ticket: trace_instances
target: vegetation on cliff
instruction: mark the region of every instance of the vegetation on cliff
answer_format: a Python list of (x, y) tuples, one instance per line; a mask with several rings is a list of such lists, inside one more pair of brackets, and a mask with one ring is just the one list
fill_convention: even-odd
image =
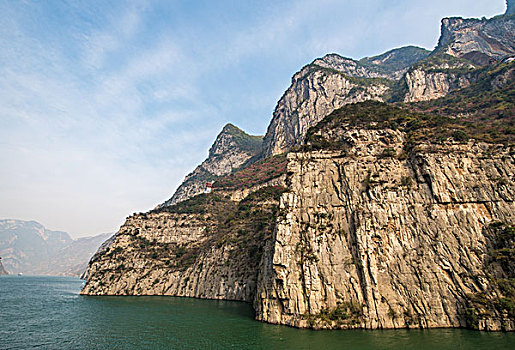
[(263, 136), (259, 135), (250, 135), (245, 132), (239, 128), (229, 123), (223, 128), (222, 133), (225, 133), (230, 136), (233, 141), (240, 150), (249, 153), (253, 155), (258, 154), (261, 150)]
[(331, 137), (330, 129), (343, 128), (362, 127), (372, 129), (398, 129), (406, 132), (409, 139), (413, 144), (424, 141), (438, 143), (451, 138), (459, 142), (466, 141), (471, 138), (481, 141), (492, 143), (501, 143), (512, 146), (515, 142), (515, 88), (513, 63), (501, 63), (477, 71), (477, 82), (466, 88), (455, 91), (446, 96), (436, 100), (406, 104), (399, 103), (394, 105), (371, 101), (348, 105), (334, 111), (315, 126), (309, 129), (306, 135), (304, 149), (308, 150), (329, 149), (341, 149), (348, 146), (344, 140)]
[(501, 63), (478, 70), (476, 82), (469, 87), (450, 93), (446, 96), (439, 99), (408, 104), (407, 108), (412, 111), (435, 114), (452, 118), (451, 124), (462, 127), (473, 138), (487, 142), (509, 144), (514, 144), (515, 140), (515, 75), (514, 62), (509, 63)]
[[(172, 206), (162, 207), (151, 212), (154, 213), (161, 213), (165, 212), (177, 214), (187, 214), (202, 215), (204, 220), (210, 223), (207, 227), (210, 237), (201, 246), (193, 247), (180, 246), (179, 256), (177, 256), (176, 247), (167, 246), (168, 252), (164, 249), (158, 247), (157, 251), (168, 255), (172, 253), (179, 259), (177, 267), (184, 268), (192, 264), (200, 251), (215, 246), (219, 248), (223, 246), (231, 246), (234, 250), (234, 263), (244, 261), (257, 268), (264, 243), (272, 233), (278, 211), (279, 197), (287, 189), (279, 186), (268, 186), (254, 192), (238, 203), (233, 201), (219, 193), (202, 194)], [(187, 266), (183, 263), (186, 258)]]
[(260, 160), (231, 174), (217, 178), (213, 185), (214, 188), (225, 189), (236, 189), (245, 187), (247, 188), (264, 183), (280, 176), (286, 172), (286, 154), (280, 154)]
[(492, 288), (483, 292), (468, 295), (467, 304), (464, 313), (467, 326), (472, 329), (480, 329), (479, 324), (483, 319), (492, 318), (500, 318), (503, 326), (507, 319), (515, 319), (515, 226), (499, 222), (494, 222), (485, 228), (485, 236), (489, 238), (488, 251), (484, 264), (484, 268), (487, 273), (488, 278)]

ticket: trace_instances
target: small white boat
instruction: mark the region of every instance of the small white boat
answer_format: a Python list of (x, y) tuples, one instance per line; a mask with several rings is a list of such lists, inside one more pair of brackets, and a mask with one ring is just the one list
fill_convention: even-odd
[(21, 273), (18, 273), (18, 276), (23, 276), (23, 273), (19, 272)]

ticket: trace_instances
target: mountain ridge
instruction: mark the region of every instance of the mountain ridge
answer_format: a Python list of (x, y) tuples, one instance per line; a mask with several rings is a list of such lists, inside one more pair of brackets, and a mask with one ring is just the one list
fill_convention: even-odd
[(88, 261), (100, 244), (112, 234), (102, 234), (73, 240), (67, 232), (49, 230), (36, 221), (29, 221), (10, 219), (0, 219), (0, 255), (7, 270), (13, 273), (80, 276), (86, 268)]
[[(215, 179), (212, 191), (163, 205), (150, 212), (131, 215), (111, 242), (90, 261), (87, 281), (81, 293), (87, 295), (167, 295), (251, 302), (259, 321), (304, 328), (323, 329), (365, 328), (370, 329), (456, 327), (495, 331), (515, 331), (515, 255), (515, 179), (514, 166), (515, 104), (513, 79), (515, 63), (507, 61), (512, 42), (499, 48), (494, 43), (513, 36), (499, 30), (514, 25), (511, 15), (487, 20), (443, 19), (441, 44), (430, 54), (419, 48), (402, 48), (359, 61), (332, 54), (316, 59), (293, 75), (291, 85), (280, 98), (263, 141), (262, 150)], [(375, 70), (376, 61), (387, 66), (383, 72)], [(484, 38), (494, 33), (492, 41)]]

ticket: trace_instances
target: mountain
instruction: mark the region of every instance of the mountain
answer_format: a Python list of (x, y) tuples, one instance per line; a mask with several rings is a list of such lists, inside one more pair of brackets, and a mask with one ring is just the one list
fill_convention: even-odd
[(291, 85), (278, 103), (264, 139), (264, 156), (282, 153), (294, 146), (302, 144), (307, 130), (316, 124), (332, 111), (346, 104), (371, 100), (394, 102), (400, 101), (415, 102), (439, 98), (452, 91), (463, 88), (474, 82), (476, 69), (482, 65), (499, 61), (515, 54), (515, 16), (500, 16), (487, 20), (448, 18), (442, 20), (442, 32), (437, 49), (430, 53), (415, 47), (407, 47), (390, 51), (381, 55), (356, 61), (333, 54), (315, 60), (293, 76)]
[(13, 273), (20, 273), (40, 275), (59, 275), (78, 276), (85, 270), (88, 261), (102, 242), (108, 238), (111, 234), (106, 234), (74, 240), (65, 232), (48, 230), (40, 224), (34, 221), (27, 221), (7, 219), (0, 219), (0, 254), (7, 270)]
[(480, 19), (447, 18), (442, 21), (441, 36), (436, 50), (440, 52), (446, 53), (455, 57), (467, 59), (476, 64), (483, 65), (501, 60), (506, 57), (514, 54), (515, 50), (515, 20), (510, 16), (498, 16), (488, 20)]
[(5, 267), (12, 273), (30, 273), (41, 264), (45, 262), (49, 257), (55, 255), (62, 248), (67, 246), (73, 241), (69, 234), (65, 232), (48, 230), (40, 224), (34, 221), (24, 221), (18, 220), (2, 219), (0, 222), (0, 256), (2, 256)]
[(232, 124), (227, 124), (222, 130), (211, 147), (208, 154), (208, 158), (191, 173), (187, 175), (185, 179), (171, 198), (160, 206), (172, 205), (204, 192), (206, 186), (206, 182), (211, 182), (218, 176), (226, 175), (237, 169), (250, 159), (261, 151), (262, 136), (253, 136), (246, 133)]
[(444, 19), (438, 47), (431, 52), (411, 46), (357, 61), (333, 53), (312, 61), (293, 76), (291, 85), (278, 102), (265, 137), (240, 164), (208, 178), (214, 191), (170, 201), (150, 212), (131, 215), (110, 242), (90, 260), (83, 295), (167, 295), (251, 302), (260, 321), (297, 327), (320, 329), (366, 328), (370, 329), (456, 327), (495, 331), (515, 331), (515, 71), (513, 59), (513, 16), (505, 15), (486, 20)]
[(411, 65), (427, 57), (431, 52), (420, 48), (410, 46), (389, 51), (381, 55), (356, 61), (334, 54), (330, 54), (315, 60), (310, 64), (304, 67), (293, 76), (291, 85), (279, 101), (274, 112), (273, 117), (264, 139), (264, 156), (281, 153), (303, 142), (303, 138), (308, 129), (317, 123), (330, 112), (347, 104), (372, 100), (385, 101), (389, 99), (396, 84), (395, 81), (403, 76)]
[(88, 262), (100, 246), (113, 235), (111, 232), (94, 236), (75, 239), (68, 245), (62, 248), (54, 255), (50, 257), (38, 267), (33, 269), (33, 274), (44, 275), (56, 275), (80, 277), (87, 269)]

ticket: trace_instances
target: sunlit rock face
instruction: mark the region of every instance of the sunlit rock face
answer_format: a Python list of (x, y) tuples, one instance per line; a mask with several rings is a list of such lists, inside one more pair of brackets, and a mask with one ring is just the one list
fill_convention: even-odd
[(261, 151), (262, 140), (262, 136), (255, 136), (249, 135), (232, 124), (227, 124), (219, 134), (210, 149), (206, 160), (197, 167), (194, 171), (187, 175), (183, 182), (169, 200), (165, 201), (160, 207), (172, 205), (188, 199), (202, 193), (206, 190), (206, 183), (211, 182), (218, 176), (226, 175), (237, 169), (250, 159)]
[[(491, 127), (494, 123), (511, 125), (514, 66), (506, 58), (514, 53), (513, 21), (509, 15), (486, 20), (451, 18), (442, 20), (442, 34), (437, 49), (432, 52), (409, 46), (359, 61), (332, 54), (315, 60), (294, 74), (291, 85), (278, 102), (264, 140), (252, 139), (238, 129), (223, 128), (204, 163), (189, 175), (171, 199), (153, 211), (130, 216), (110, 244), (91, 259), (83, 295), (169, 295), (246, 301), (253, 304), (258, 321), (319, 329), (367, 328), (371, 329), (402, 328), (465, 327), (484, 330), (515, 330), (515, 320), (510, 307), (514, 270), (511, 258), (503, 253), (513, 251), (515, 223), (515, 164), (512, 133)], [(252, 168), (273, 172), (265, 161), (279, 157), (284, 160), (281, 176), (238, 188), (213, 187), (213, 193), (202, 194), (207, 180), (228, 175), (253, 182), (239, 173)], [(460, 124), (451, 137), (443, 135), (452, 123)], [(463, 134), (472, 124), (476, 139)], [(470, 109), (480, 95), (482, 108)], [(389, 109), (396, 118), (387, 120)], [(400, 108), (392, 112), (394, 102)], [(429, 120), (426, 130), (420, 127)]]

